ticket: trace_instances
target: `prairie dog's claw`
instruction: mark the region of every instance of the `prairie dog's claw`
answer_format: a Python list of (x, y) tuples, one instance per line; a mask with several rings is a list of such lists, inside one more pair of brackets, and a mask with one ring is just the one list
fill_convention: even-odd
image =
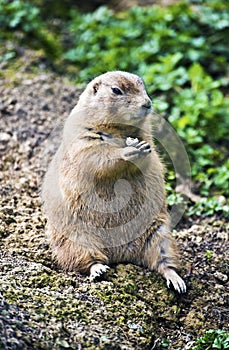
[(176, 291), (180, 293), (185, 293), (186, 291), (186, 287), (185, 283), (181, 277), (173, 270), (172, 269), (168, 269), (168, 270), (164, 272), (164, 276), (166, 279), (167, 283), (167, 287), (169, 288), (171, 283)]
[(93, 265), (92, 265), (90, 269), (90, 274), (89, 278), (91, 282), (92, 281), (103, 274), (104, 273), (110, 268), (109, 266), (98, 263), (97, 263)]
[(138, 138), (133, 138), (129, 137), (126, 139), (126, 143), (127, 147), (125, 149), (124, 147), (123, 158), (126, 160), (132, 161), (146, 156), (151, 152), (150, 144), (148, 142), (144, 141), (139, 141)]
[(149, 143), (145, 141), (142, 141), (138, 143), (135, 147), (141, 151), (141, 152), (143, 151), (150, 150), (150, 145)]

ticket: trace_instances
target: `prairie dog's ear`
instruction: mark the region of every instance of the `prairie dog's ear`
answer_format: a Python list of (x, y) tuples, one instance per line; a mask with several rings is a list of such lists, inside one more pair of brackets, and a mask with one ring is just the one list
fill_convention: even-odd
[(94, 96), (96, 94), (98, 90), (100, 85), (101, 85), (101, 81), (97, 82), (93, 84), (93, 88)]

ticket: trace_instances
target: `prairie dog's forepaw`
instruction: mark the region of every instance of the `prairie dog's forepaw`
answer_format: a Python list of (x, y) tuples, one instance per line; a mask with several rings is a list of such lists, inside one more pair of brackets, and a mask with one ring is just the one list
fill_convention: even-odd
[(144, 157), (147, 155), (151, 152), (150, 144), (148, 142), (144, 141), (140, 141), (136, 138), (127, 137), (126, 142), (127, 148), (126, 146), (123, 150), (123, 156), (124, 160), (130, 160), (128, 161), (134, 160), (139, 158)]
[(98, 263), (97, 263), (93, 265), (92, 265), (90, 269), (90, 274), (89, 278), (91, 282), (92, 281), (103, 274), (104, 273), (109, 269), (109, 266)]
[(163, 274), (166, 279), (167, 283), (167, 286), (169, 289), (171, 282), (174, 288), (174, 289), (180, 293), (185, 293), (186, 291), (186, 287), (185, 283), (181, 277), (172, 269), (167, 269)]

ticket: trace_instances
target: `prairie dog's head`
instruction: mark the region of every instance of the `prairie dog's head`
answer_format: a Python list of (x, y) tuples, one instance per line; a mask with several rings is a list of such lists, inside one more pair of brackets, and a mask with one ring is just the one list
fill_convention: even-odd
[(97, 77), (88, 84), (85, 90), (80, 97), (78, 104), (73, 111), (87, 111), (88, 118), (96, 118), (96, 122), (107, 123), (128, 123), (136, 125), (144, 119), (151, 112), (151, 102), (146, 90), (142, 79), (135, 74), (119, 71), (115, 71), (111, 72), (108, 72)]

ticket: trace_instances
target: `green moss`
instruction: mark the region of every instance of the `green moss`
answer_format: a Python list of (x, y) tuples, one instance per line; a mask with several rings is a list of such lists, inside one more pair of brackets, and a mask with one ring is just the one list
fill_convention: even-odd
[[(39, 264), (33, 264), (33, 271), (28, 271), (28, 266), (26, 263), (24, 266), (14, 270), (14, 274), (11, 278), (7, 277), (3, 282), (2, 288), (2, 292), (6, 300), (10, 303), (27, 311), (30, 315), (31, 321), (40, 323), (53, 324), (53, 319), (56, 322), (63, 322), (70, 328), (73, 321), (90, 328), (89, 334), (93, 333), (93, 329), (99, 325), (105, 334), (105, 339), (108, 334), (116, 332), (121, 333), (133, 341), (137, 338), (138, 346), (145, 346), (151, 342), (152, 338), (160, 331), (158, 321), (161, 317), (167, 320), (176, 322), (179, 314), (174, 295), (161, 285), (161, 281), (154, 284), (153, 281), (157, 281), (157, 277), (152, 277), (151, 273), (143, 273), (142, 269), (131, 265), (119, 265), (115, 273), (111, 271), (107, 281), (103, 281), (96, 283), (89, 283), (84, 280), (83, 284), (76, 283), (77, 276), (73, 274), (67, 274), (57, 273)], [(84, 343), (86, 347), (90, 348), (95, 340), (93, 336)], [(101, 333), (97, 342), (101, 345), (103, 341), (101, 337)], [(176, 304), (171, 307), (171, 302)], [(162, 288), (157, 289), (158, 285)]]

